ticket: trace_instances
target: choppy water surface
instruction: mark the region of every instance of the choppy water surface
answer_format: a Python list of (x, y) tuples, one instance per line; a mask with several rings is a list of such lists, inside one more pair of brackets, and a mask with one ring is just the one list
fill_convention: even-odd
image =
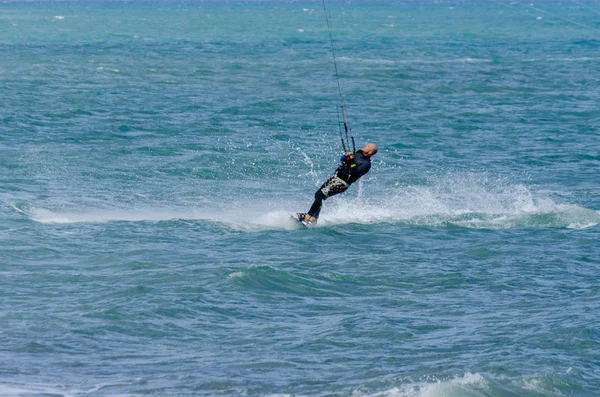
[(594, 2), (531, 3), (330, 3), (330, 13), (341, 81), (358, 144), (373, 141), (381, 146), (370, 173), (343, 195), (326, 200), (319, 226), (300, 231), (288, 214), (308, 209), (315, 189), (330, 175), (340, 154), (336, 108), (338, 97), (322, 3), (68, 2), (4, 2), (0, 12), (0, 396), (159, 396), (244, 395), (452, 397), (473, 396), (595, 396), (600, 394), (600, 228), (600, 134), (600, 5)]

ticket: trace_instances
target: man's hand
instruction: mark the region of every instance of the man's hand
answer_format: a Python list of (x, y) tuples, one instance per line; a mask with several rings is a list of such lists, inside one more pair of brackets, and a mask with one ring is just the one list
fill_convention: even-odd
[(353, 159), (354, 155), (354, 153), (352, 152), (346, 152), (346, 157), (349, 159)]

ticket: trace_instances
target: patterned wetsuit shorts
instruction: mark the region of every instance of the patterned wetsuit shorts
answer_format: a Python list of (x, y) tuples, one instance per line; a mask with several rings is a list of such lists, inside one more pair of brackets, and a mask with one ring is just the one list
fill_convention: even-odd
[(349, 188), (349, 184), (335, 175), (326, 180), (319, 190), (322, 192), (325, 197), (323, 198), (327, 198), (345, 191)]

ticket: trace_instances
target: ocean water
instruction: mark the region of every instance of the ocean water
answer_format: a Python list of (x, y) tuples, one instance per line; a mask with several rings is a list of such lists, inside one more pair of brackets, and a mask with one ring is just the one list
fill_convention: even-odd
[(148, 396), (555, 397), (600, 396), (600, 5), (597, 1), (533, 2), (331, 2), (328, 8), (341, 83), (358, 147), (372, 141), (380, 145), (371, 172), (343, 194), (326, 200), (318, 227), (298, 229), (289, 214), (307, 210), (317, 187), (330, 176), (341, 153), (336, 106), (339, 102), (324, 10), (320, 2), (81, 2), (0, 2), (0, 396)]

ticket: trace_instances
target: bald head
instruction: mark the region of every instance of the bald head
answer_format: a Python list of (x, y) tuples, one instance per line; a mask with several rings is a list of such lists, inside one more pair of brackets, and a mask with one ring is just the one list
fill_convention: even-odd
[(378, 147), (373, 143), (369, 143), (364, 146), (362, 150), (363, 154), (364, 155), (369, 158), (377, 153), (378, 149)]

